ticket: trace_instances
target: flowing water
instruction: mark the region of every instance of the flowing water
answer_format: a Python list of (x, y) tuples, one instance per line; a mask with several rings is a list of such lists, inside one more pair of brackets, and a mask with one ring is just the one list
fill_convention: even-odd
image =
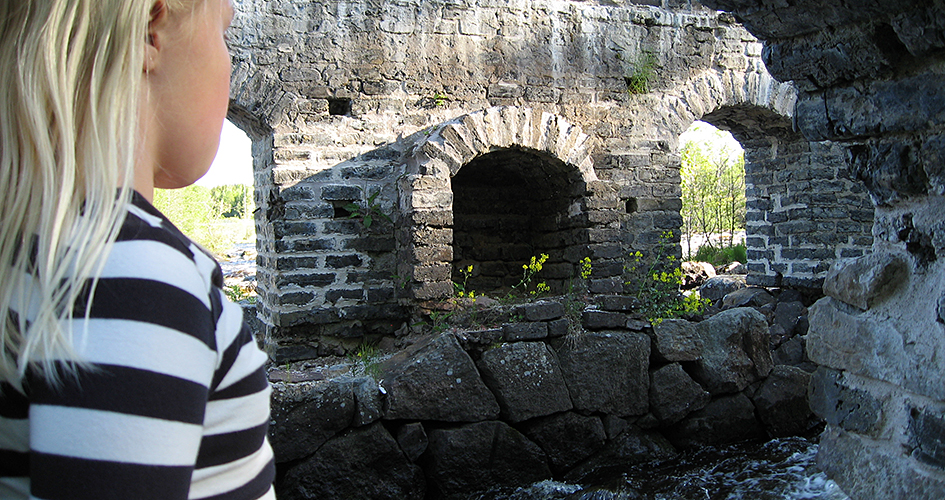
[(545, 480), (525, 488), (499, 489), (472, 496), (469, 500), (804, 500), (809, 499), (832, 500), (850, 500), (836, 484), (816, 469), (815, 460), (818, 445), (802, 436), (776, 439), (762, 443), (745, 443), (722, 447), (706, 447), (682, 454), (676, 459), (624, 467), (601, 469), (584, 478), (580, 485)]

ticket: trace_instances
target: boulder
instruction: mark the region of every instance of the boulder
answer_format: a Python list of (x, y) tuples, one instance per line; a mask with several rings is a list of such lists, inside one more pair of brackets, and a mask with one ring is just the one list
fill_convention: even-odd
[(572, 409), (572, 405), (567, 388), (553, 351), (542, 342), (519, 342), (504, 345), (491, 349), (483, 353), (478, 365), (484, 381), (494, 394), (500, 407), (502, 419), (513, 423)]
[(329, 498), (398, 499), (425, 499), (426, 487), (422, 470), (410, 462), (381, 423), (377, 422), (368, 426), (351, 429), (325, 443), (315, 454), (287, 470), (277, 492), (279, 500), (312, 500)]
[(653, 345), (659, 358), (668, 362), (683, 361), (693, 361), (701, 358), (703, 347), (702, 341), (696, 332), (695, 324), (689, 321), (681, 319), (666, 319), (652, 327)]
[(774, 311), (773, 325), (777, 325), (781, 327), (787, 340), (797, 334), (802, 334), (807, 333), (798, 331), (798, 327), (802, 320), (807, 314), (807, 308), (799, 301), (779, 301)]
[(754, 307), (759, 308), (769, 305), (773, 305), (776, 301), (775, 297), (764, 288), (756, 287), (748, 287), (739, 289), (727, 294), (723, 297), (722, 304), (723, 309), (743, 307)]
[(746, 287), (745, 277), (738, 275), (720, 275), (708, 279), (699, 289), (699, 293), (701, 298), (710, 300), (714, 303), (721, 301), (722, 298), (735, 291)]
[(553, 471), (559, 474), (568, 470), (600, 449), (606, 442), (606, 433), (601, 419), (596, 416), (584, 416), (569, 411), (546, 417), (538, 418), (528, 422), (523, 426), (522, 431), (529, 439), (539, 445), (548, 457)]
[(650, 376), (650, 408), (652, 413), (665, 424), (672, 424), (678, 422), (691, 412), (704, 408), (710, 401), (711, 395), (706, 391), (688, 375), (679, 363), (672, 363), (652, 372)]
[(692, 413), (686, 418), (666, 431), (667, 438), (678, 448), (689, 448), (698, 446), (724, 444), (765, 437), (764, 430), (755, 417), (753, 404), (744, 393), (722, 396), (712, 401), (703, 409)]
[(494, 396), (481, 379), (474, 363), (452, 334), (446, 333), (423, 340), (396, 354), (381, 365), (383, 379), (380, 385), (387, 391), (388, 410), (384, 418), (392, 420), (430, 420), (456, 422), (471, 422), (492, 419), (499, 415), (499, 406)]
[(575, 409), (581, 411), (607, 413), (621, 416), (642, 415), (647, 413), (649, 381), (647, 370), (650, 352), (650, 340), (647, 335), (640, 333), (607, 331), (589, 333), (575, 337), (573, 341), (563, 342), (558, 351), (558, 360)]
[(749, 308), (737, 308), (725, 311), (697, 324), (696, 330), (703, 343), (703, 356), (694, 363), (691, 374), (696, 381), (713, 395), (738, 392), (744, 389), (753, 382), (767, 376), (773, 365), (768, 343), (768, 326), (764, 316), (756, 310)]
[(539, 447), (509, 425), (499, 421), (486, 421), (453, 428), (434, 429), (429, 432), (429, 447), (423, 459), (432, 498), (464, 500), (473, 493), (501, 486), (520, 486), (551, 478), (552, 474), (546, 462), (545, 454)]
[(795, 367), (777, 364), (752, 398), (759, 418), (771, 436), (787, 436), (800, 434), (809, 428), (812, 422), (812, 413), (808, 403), (807, 392), (811, 377), (809, 373)]

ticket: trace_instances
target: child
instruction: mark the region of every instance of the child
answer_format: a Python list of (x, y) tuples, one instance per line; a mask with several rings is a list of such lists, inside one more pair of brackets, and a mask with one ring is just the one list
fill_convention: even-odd
[(269, 388), (263, 369), (265, 359), (242, 320), (241, 309), (223, 298), (220, 267), (149, 204), (155, 189), (190, 185), (207, 171), (217, 148), (227, 108), (230, 64), (224, 36), (234, 12), (229, 0), (0, 0), (0, 313), (0, 484), (0, 498), (79, 499), (273, 499), (274, 464), (267, 439)]

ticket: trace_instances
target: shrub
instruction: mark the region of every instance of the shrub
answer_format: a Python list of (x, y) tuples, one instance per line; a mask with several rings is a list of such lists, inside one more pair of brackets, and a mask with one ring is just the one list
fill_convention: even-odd
[(736, 261), (742, 263), (747, 262), (747, 249), (744, 243), (718, 248), (711, 245), (701, 245), (691, 260), (710, 263), (716, 267), (720, 267)]

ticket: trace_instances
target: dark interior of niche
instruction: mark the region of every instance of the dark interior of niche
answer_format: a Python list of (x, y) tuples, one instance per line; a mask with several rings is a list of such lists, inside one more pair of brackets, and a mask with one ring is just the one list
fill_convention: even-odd
[(328, 101), (328, 109), (330, 115), (339, 116), (346, 116), (351, 114), (351, 105), (352, 107), (351, 99), (345, 98), (330, 98)]
[(337, 219), (342, 219), (350, 217), (352, 212), (346, 208), (350, 205), (356, 201), (352, 200), (337, 200), (332, 202), (334, 212), (333, 217)]

